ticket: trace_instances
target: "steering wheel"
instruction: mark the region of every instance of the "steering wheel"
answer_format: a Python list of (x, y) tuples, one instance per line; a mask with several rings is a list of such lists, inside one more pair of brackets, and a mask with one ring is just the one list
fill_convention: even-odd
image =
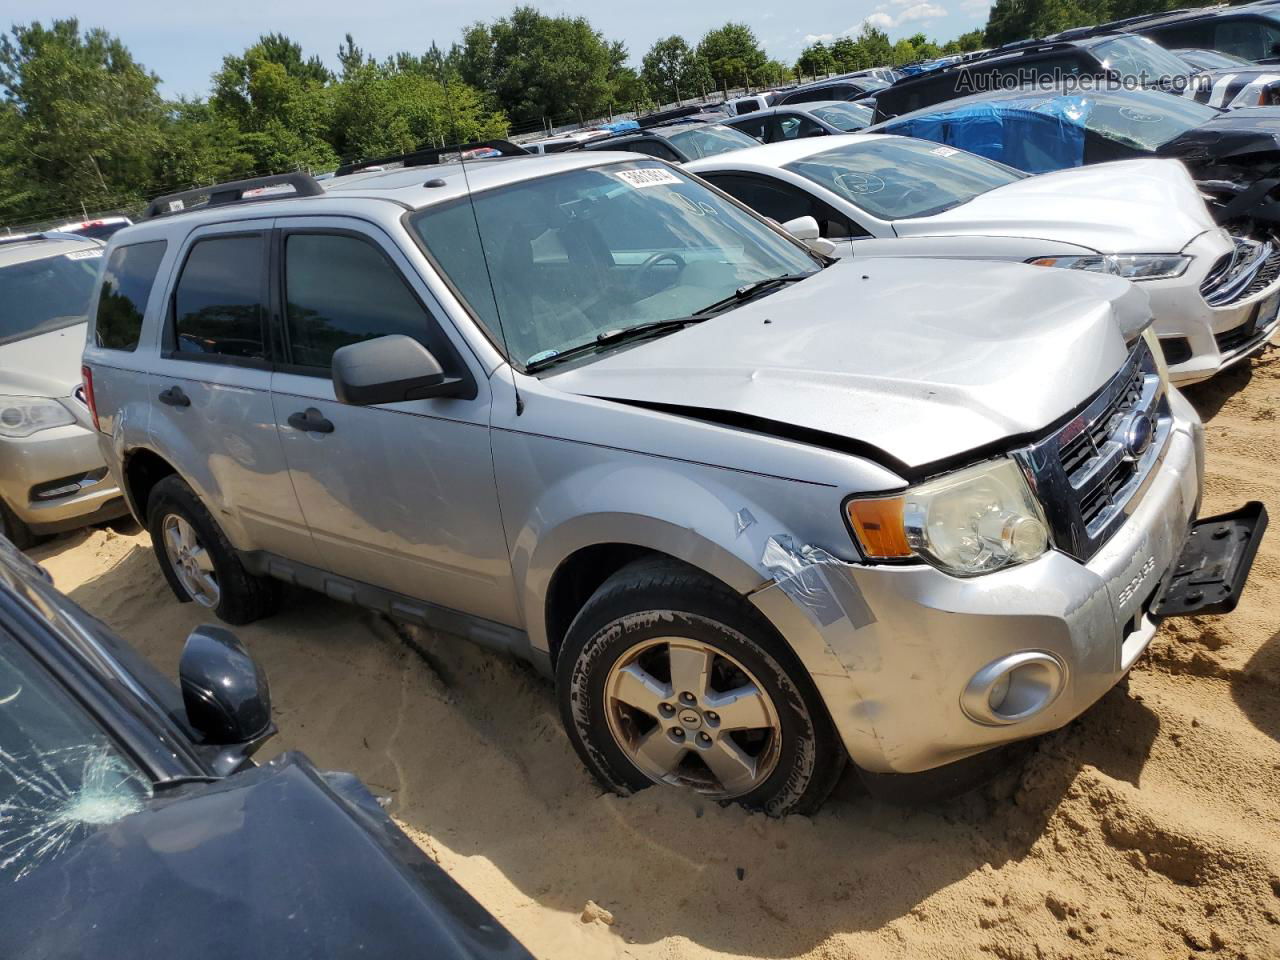
[(675, 265), (677, 269), (677, 275), (686, 268), (686, 261), (679, 255), (673, 252), (661, 251), (647, 257), (636, 270), (632, 278), (632, 289), (638, 293), (644, 289), (644, 283), (647, 279), (650, 272), (660, 263), (669, 262)]

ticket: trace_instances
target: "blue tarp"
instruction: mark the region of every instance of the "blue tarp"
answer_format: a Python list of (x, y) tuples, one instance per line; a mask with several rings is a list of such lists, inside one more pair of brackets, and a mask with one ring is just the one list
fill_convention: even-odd
[(882, 132), (915, 137), (949, 145), (989, 158), (1030, 173), (1040, 173), (1083, 165), (1086, 125), (1092, 105), (1086, 96), (1074, 95), (1048, 98), (1026, 98), (975, 102), (962, 106), (887, 122)]
[(594, 129), (606, 130), (611, 132), (618, 133), (639, 129), (639, 124), (634, 120), (624, 119), (597, 125)]

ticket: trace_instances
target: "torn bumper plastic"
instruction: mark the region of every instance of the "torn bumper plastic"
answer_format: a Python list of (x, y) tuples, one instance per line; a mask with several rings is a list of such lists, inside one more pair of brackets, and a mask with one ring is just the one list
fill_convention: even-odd
[[(781, 631), (808, 667), (853, 760), (868, 771), (909, 773), (930, 769), (1000, 745), (1056, 729), (1083, 712), (1124, 676), (1155, 635), (1156, 624), (1148, 610), (1164, 578), (1181, 554), (1199, 501), (1202, 434), (1198, 419), (1178, 415), (1165, 459), (1127, 523), (1085, 565), (1055, 550), (1032, 562), (982, 577), (958, 579), (925, 564), (898, 566), (852, 564), (779, 536), (771, 538), (762, 560), (776, 579), (750, 597)], [(980, 723), (962, 709), (962, 698), (973, 679), (992, 664), (1022, 652), (1046, 653), (1063, 667), (1062, 689), (1041, 709), (1014, 723)]]

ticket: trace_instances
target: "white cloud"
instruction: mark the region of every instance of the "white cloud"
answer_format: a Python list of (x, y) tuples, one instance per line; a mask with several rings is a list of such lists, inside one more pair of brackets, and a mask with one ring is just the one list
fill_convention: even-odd
[[(940, 4), (924, 0), (890, 0), (896, 7), (906, 3), (912, 4), (895, 15), (885, 12), (874, 12), (846, 31), (843, 35), (856, 35), (865, 27), (886, 30), (912, 22), (922, 21), (927, 22), (947, 15), (947, 10)], [(979, 2), (986, 3), (990, 0), (961, 0), (968, 3)]]
[(803, 43), (807, 46), (820, 42), (825, 44), (829, 44), (836, 38), (836, 34), (830, 33), (822, 34), (808, 34), (803, 37)]
[(850, 28), (848, 34), (854, 34), (861, 31), (863, 26), (886, 30), (896, 25), (895, 18), (884, 12), (877, 12), (868, 16), (854, 28)]
[(928, 2), (919, 2), (903, 10), (896, 20), (896, 26), (907, 22), (916, 21), (926, 21), (946, 16), (947, 10), (939, 4)]

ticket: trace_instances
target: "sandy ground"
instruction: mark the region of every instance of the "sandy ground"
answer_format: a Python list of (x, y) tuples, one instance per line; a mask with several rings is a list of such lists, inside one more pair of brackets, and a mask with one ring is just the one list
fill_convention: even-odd
[[(561, 731), (550, 687), (525, 668), (446, 636), (427, 636), (413, 649), (384, 620), (311, 594), (295, 594), (275, 618), (238, 631), (270, 675), (281, 735), (269, 750), (302, 748), (321, 766), (349, 769), (393, 799), (392, 812), (410, 835), (541, 957), (707, 958), (728, 956), (837, 958), (1082, 957), (1280, 956), (1280, 529), (1276, 526), (1263, 545), (1241, 606), (1231, 617), (1170, 621), (1129, 678), (1075, 724), (1036, 743), (1026, 762), (975, 794), (932, 808), (901, 809), (871, 801), (849, 777), (819, 816), (776, 821), (655, 788), (627, 800), (602, 793), (581, 767)], [(127, 526), (66, 536), (35, 551), (65, 592), (120, 631), (172, 674), (186, 633), (205, 617), (194, 605), (177, 605), (159, 574), (146, 535)], [(1189, 394), (1210, 426), (1206, 514), (1262, 498), (1280, 516), (1280, 349)], [(586, 912), (588, 900), (612, 914)]]

